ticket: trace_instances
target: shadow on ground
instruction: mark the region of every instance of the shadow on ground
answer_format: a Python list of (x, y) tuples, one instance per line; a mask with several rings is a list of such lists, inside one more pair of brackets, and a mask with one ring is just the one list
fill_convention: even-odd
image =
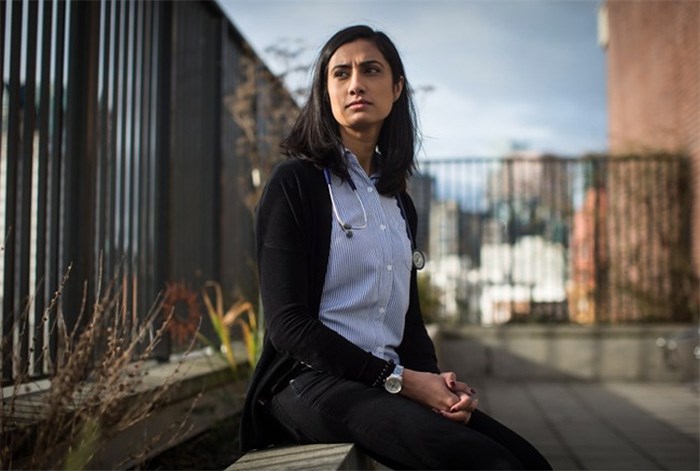
[[(547, 367), (501, 350), (493, 354), (498, 355), (500, 364), (508, 364), (508, 371), (515, 371), (517, 379), (511, 380), (501, 371), (498, 375), (477, 361), (484, 361), (483, 357), (469, 357), (464, 348), (455, 343), (461, 340), (443, 340), (439, 343), (443, 369), (453, 370), (479, 392), (480, 408), (515, 430), (536, 445), (557, 470), (700, 470), (700, 449), (698, 429), (698, 409), (699, 397), (697, 383), (618, 381), (588, 381), (557, 371), (547, 371)], [(528, 379), (528, 371), (533, 373), (539, 380)]]

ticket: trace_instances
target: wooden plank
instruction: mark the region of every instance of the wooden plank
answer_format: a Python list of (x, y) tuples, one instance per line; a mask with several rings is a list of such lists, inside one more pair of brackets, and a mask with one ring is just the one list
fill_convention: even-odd
[(248, 453), (226, 469), (226, 471), (252, 470), (256, 469), (275, 470), (307, 470), (322, 469), (326, 470), (363, 469), (376, 469), (375, 463), (353, 444), (349, 443), (339, 443), (337, 444), (317, 444), (282, 446)]

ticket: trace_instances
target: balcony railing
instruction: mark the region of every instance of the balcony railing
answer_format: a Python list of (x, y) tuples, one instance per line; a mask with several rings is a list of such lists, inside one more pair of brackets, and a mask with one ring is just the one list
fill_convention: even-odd
[(431, 259), (423, 275), (424, 309), (437, 320), (445, 322), (484, 324), (525, 321), (594, 323), (598, 322), (687, 321), (697, 316), (697, 284), (690, 265), (690, 192), (687, 160), (674, 154), (645, 156), (562, 158), (548, 156), (526, 158), (429, 160), (422, 163), (422, 172), (411, 184), (421, 223), (418, 241)]

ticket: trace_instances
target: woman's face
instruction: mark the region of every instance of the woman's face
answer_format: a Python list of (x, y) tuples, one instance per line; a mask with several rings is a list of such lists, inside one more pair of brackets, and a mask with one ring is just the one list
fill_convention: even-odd
[(371, 41), (360, 39), (345, 44), (337, 49), (329, 60), (327, 76), (329, 98), (333, 115), (340, 126), (341, 133), (374, 131), (378, 134), (384, 120), (389, 114), (396, 99), (400, 96), (403, 86), (403, 77), (397, 83), (393, 83), (391, 68), (382, 54)]

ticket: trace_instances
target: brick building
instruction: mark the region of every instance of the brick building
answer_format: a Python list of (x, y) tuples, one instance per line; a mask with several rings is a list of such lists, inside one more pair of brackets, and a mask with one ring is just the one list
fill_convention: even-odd
[(690, 0), (625, 1), (610, 0), (606, 2), (608, 28), (607, 51), (609, 119), (609, 136), (610, 150), (615, 153), (652, 149), (689, 152), (693, 159), (693, 225), (694, 257), (696, 272), (700, 274), (700, 1)]
[[(691, 234), (689, 244), (692, 248), (692, 265), (689, 271), (700, 277), (700, 0), (634, 1), (607, 0), (600, 10), (600, 42), (607, 51), (609, 134), (610, 151), (613, 155), (656, 152), (683, 153), (690, 156), (689, 205), (682, 208), (683, 212), (691, 211)], [(608, 197), (611, 203), (617, 200), (612, 192)]]

